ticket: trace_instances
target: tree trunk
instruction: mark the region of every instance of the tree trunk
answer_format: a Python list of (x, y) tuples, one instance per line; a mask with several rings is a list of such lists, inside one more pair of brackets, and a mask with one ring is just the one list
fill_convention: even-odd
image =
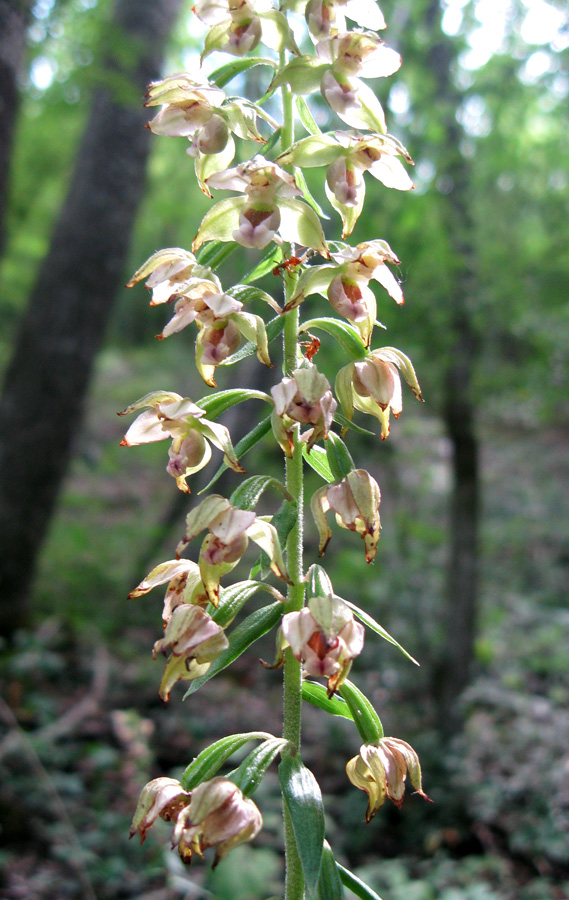
[(458, 699), (469, 681), (474, 654), (478, 592), (478, 539), (480, 491), (478, 441), (476, 433), (475, 408), (472, 396), (472, 381), (476, 349), (476, 338), (471, 317), (472, 299), (476, 282), (471, 218), (468, 197), (470, 178), (469, 164), (460, 151), (462, 133), (455, 117), (461, 98), (454, 83), (452, 72), (456, 52), (450, 40), (442, 32), (439, 0), (432, 0), (427, 13), (427, 22), (431, 37), (428, 63), (436, 85), (435, 104), (439, 106), (443, 135), (438, 171), (448, 177), (451, 187), (446, 208), (448, 239), (455, 271), (452, 295), (447, 298), (449, 313), (449, 340), (448, 361), (444, 379), (444, 397), (443, 416), (452, 447), (452, 489), (449, 514), (450, 533), (445, 618), (445, 636), (439, 663), (435, 671), (434, 690), (440, 730), (447, 736), (454, 734), (462, 725)]
[(179, 6), (179, 0), (117, 0), (110, 46), (114, 47), (101, 68), (107, 83), (96, 91), (69, 189), (19, 332), (0, 403), (0, 533), (3, 537), (0, 564), (0, 633), (8, 636), (25, 621), (29, 610), (29, 596), (38, 553), (47, 530), (70, 457), (73, 438), (78, 429), (95, 358), (118, 289), (122, 282), (133, 222), (143, 191), (149, 143), (141, 101), (146, 83), (158, 76), (164, 45)]
[(0, 0), (0, 254), (2, 253), (5, 237), (4, 223), (7, 201), (11, 151), (13, 141), (14, 129), (19, 102), (18, 79), (23, 63), (25, 44), (26, 28), (31, 8), (31, 0)]

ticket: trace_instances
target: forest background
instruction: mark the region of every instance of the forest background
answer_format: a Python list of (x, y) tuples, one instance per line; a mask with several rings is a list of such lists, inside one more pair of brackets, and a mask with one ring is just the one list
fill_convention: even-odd
[[(363, 463), (382, 485), (384, 525), (377, 562), (353, 585), (355, 546), (338, 535), (330, 569), (337, 591), (368, 609), (422, 663), (419, 671), (384, 642), (359, 665), (358, 678), (392, 733), (410, 742), (419, 751), (431, 807), (409, 797), (402, 811), (385, 809), (365, 828), (362, 799), (347, 783), (343, 763), (355, 751), (348, 730), (311, 707), (304, 757), (321, 775), (334, 851), (388, 900), (567, 900), (569, 896), (569, 659), (567, 655), (569, 539), (567, 348), (569, 344), (569, 17), (564, 3), (533, 0), (385, 0), (386, 41), (403, 54), (403, 69), (377, 92), (390, 112), (390, 130), (406, 144), (415, 160), (415, 191), (404, 199), (375, 185), (353, 238), (385, 237), (403, 262), (406, 315), (381, 299), (379, 315), (393, 343), (412, 357), (428, 403), (415, 410), (409, 402), (386, 444), (362, 435)], [(189, 246), (208, 204), (196, 185), (183, 140), (151, 139), (141, 101), (147, 83), (163, 74), (196, 68), (199, 37), (188, 4), (165, 0), (0, 0), (0, 364), (7, 375), (0, 403), (0, 624), (2, 635), (0, 737), (1, 898), (98, 898), (263, 900), (280, 880), (278, 795), (269, 776), (258, 793), (266, 825), (254, 846), (240, 847), (213, 874), (203, 866), (185, 871), (166, 847), (166, 829), (150, 835), (143, 848), (127, 843), (128, 826), (140, 787), (154, 774), (177, 774), (209, 739), (234, 730), (279, 727), (280, 682), (250, 654), (184, 704), (178, 694), (164, 710), (156, 693), (160, 666), (151, 659), (157, 598), (124, 599), (155, 563), (170, 557), (181, 532), (188, 498), (173, 496), (159, 446), (127, 452), (117, 447), (123, 430), (114, 413), (158, 384), (197, 398), (191, 335), (177, 335), (163, 347), (152, 340), (165, 323), (140, 286), (128, 293), (121, 287), (139, 264), (160, 246)], [(253, 264), (245, 254), (228, 262), (228, 284)], [(235, 441), (252, 426), (242, 416), (225, 420)], [(329, 128), (325, 106), (313, 108), (321, 128)], [(281, 461), (263, 450), (263, 459), (278, 475)], [(231, 370), (218, 371), (220, 388), (231, 384)], [(309, 187), (326, 207), (321, 186), (315, 177)], [(263, 87), (250, 76), (246, 87), (258, 95)], [(270, 274), (263, 287), (276, 291), (280, 283)]]

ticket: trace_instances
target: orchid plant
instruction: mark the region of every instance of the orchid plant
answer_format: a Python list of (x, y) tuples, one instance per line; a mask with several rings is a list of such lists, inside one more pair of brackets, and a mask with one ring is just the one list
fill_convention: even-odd
[[(188, 480), (211, 461), (212, 445), (225, 455), (211, 486), (225, 467), (243, 474), (242, 457), (271, 432), (284, 457), (285, 481), (263, 474), (243, 478), (229, 499), (214, 493), (191, 506), (174, 558), (155, 567), (129, 596), (137, 597), (166, 584), (162, 635), (153, 650), (167, 658), (159, 692), (165, 702), (180, 681), (191, 695), (272, 629), (276, 636), (275, 666), (284, 670), (283, 733), (277, 736), (262, 731), (229, 735), (205, 748), (190, 763), (180, 779), (157, 777), (143, 788), (130, 832), (143, 838), (158, 816), (173, 823), (173, 843), (185, 863), (216, 845), (214, 865), (238, 843), (253, 840), (263, 825), (261, 813), (251, 798), (269, 766), (280, 755), (279, 778), (283, 799), (286, 869), (284, 900), (300, 900), (308, 894), (324, 900), (340, 900), (346, 887), (365, 900), (377, 895), (337, 861), (325, 837), (323, 803), (316, 776), (301, 762), (301, 702), (352, 721), (363, 745), (345, 767), (349, 781), (368, 795), (368, 823), (387, 798), (401, 806), (407, 779), (424, 798), (418, 754), (403, 739), (385, 736), (376, 710), (349, 676), (353, 661), (363, 651), (366, 628), (404, 650), (364, 609), (336, 594), (326, 570), (315, 560), (306, 568), (303, 549), (304, 466), (311, 466), (324, 482), (310, 500), (323, 557), (332, 534), (326, 515), (332, 509), (338, 525), (362, 537), (367, 564), (375, 559), (380, 533), (380, 487), (367, 470), (356, 468), (344, 439), (362, 427), (353, 422), (355, 411), (378, 419), (382, 440), (402, 408), (401, 374), (419, 401), (422, 397), (411, 361), (395, 347), (373, 347), (377, 300), (370, 283), (377, 282), (398, 305), (404, 297), (390, 266), (400, 262), (385, 240), (376, 238), (352, 246), (346, 242), (364, 208), (366, 171), (388, 188), (405, 191), (414, 187), (405, 166), (413, 161), (399, 140), (388, 133), (382, 106), (364, 79), (391, 76), (401, 65), (401, 57), (376, 34), (386, 25), (375, 0), (290, 0), (277, 9), (270, 0), (197, 0), (194, 13), (209, 28), (200, 64), (214, 51), (237, 57), (206, 76), (202, 71), (173, 75), (149, 86), (146, 105), (161, 107), (148, 126), (155, 134), (188, 139), (199, 187), (214, 202), (199, 226), (191, 250), (172, 248), (157, 251), (134, 275), (128, 286), (143, 281), (152, 293), (151, 305), (173, 305), (173, 314), (158, 337), (166, 339), (190, 325), (196, 327), (195, 363), (205, 385), (215, 387), (216, 369), (253, 355), (273, 372), (276, 340), (283, 334), (283, 375), (267, 392), (236, 387), (211, 393), (197, 402), (170, 391), (151, 391), (120, 414), (138, 413), (121, 443), (126, 446), (171, 439), (166, 470), (189, 495)], [(265, 404), (268, 412), (236, 446), (219, 418), (230, 407), (253, 398)], [(342, 241), (324, 235), (321, 209), (310, 193), (302, 170), (323, 166), (325, 191), (342, 224)], [(256, 264), (242, 282), (225, 290), (215, 270), (240, 246), (258, 253)], [(272, 71), (259, 102), (226, 95), (223, 87), (256, 65)], [(311, 331), (338, 342), (346, 356), (333, 387), (314, 361), (321, 344)], [(341, 128), (322, 133), (304, 97), (319, 92)], [(247, 580), (230, 583), (227, 578), (246, 553), (251, 541), (262, 551)], [(300, 320), (300, 312), (316, 293), (328, 300), (332, 314)], [(301, 54), (290, 21), (303, 13), (313, 51)], [(273, 516), (256, 515), (256, 504), (267, 489), (278, 497)], [(256, 285), (271, 272), (283, 283), (277, 299)], [(250, 599), (263, 591), (269, 600), (232, 625)], [(230, 774), (219, 774), (232, 756), (250, 744), (255, 745)], [(265, 317), (245, 311), (249, 303), (266, 304), (273, 316)], [(261, 144), (262, 153), (243, 160), (244, 142)], [(191, 542), (205, 532), (200, 550), (184, 556)], [(346, 18), (375, 30), (347, 30)], [(274, 110), (280, 93), (280, 124), (264, 107)], [(251, 55), (261, 43), (273, 53), (266, 56)]]

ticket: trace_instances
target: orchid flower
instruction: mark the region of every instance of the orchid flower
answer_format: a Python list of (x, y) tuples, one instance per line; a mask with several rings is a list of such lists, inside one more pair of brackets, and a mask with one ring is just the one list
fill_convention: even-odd
[(291, 29), (284, 14), (275, 8), (270, 0), (197, 0), (194, 7), (195, 15), (210, 28), (205, 40), (201, 61), (213, 51), (220, 50), (240, 57), (252, 50), (261, 42), (277, 52), (287, 49), (295, 54), (300, 54)]
[(359, 755), (350, 760), (346, 766), (347, 775), (352, 784), (367, 793), (369, 800), (366, 816), (366, 822), (370, 822), (388, 797), (398, 808), (402, 807), (407, 773), (413, 787), (420, 796), (429, 801), (429, 798), (422, 789), (421, 769), (417, 752), (406, 742), (395, 737), (382, 738), (377, 744), (365, 744), (361, 746)]
[(291, 377), (286, 377), (270, 390), (276, 407), (272, 416), (273, 431), (278, 442), (287, 456), (292, 456), (294, 446), (293, 431), (296, 423), (312, 425), (311, 429), (300, 438), (307, 441), (308, 450), (322, 437), (326, 438), (333, 419), (337, 404), (332, 394), (328, 380), (321, 374), (313, 364), (293, 371)]
[(313, 596), (302, 610), (285, 614), (282, 620), (282, 632), (285, 645), (290, 646), (294, 656), (303, 662), (305, 674), (328, 679), (328, 691), (331, 696), (341, 685), (349, 673), (353, 659), (362, 652), (364, 641), (364, 627), (355, 621), (353, 614), (347, 605), (338, 597), (327, 597)]
[(359, 533), (364, 538), (366, 560), (369, 564), (375, 557), (380, 534), (380, 522), (379, 509), (381, 494), (379, 486), (375, 480), (365, 469), (353, 469), (347, 476), (337, 483), (327, 485), (316, 491), (311, 500), (311, 508), (320, 536), (319, 555), (323, 556), (332, 534), (326, 519), (326, 513), (330, 510), (335, 511), (337, 524), (341, 527)]
[(354, 408), (377, 418), (381, 425), (381, 438), (386, 440), (390, 430), (389, 420), (391, 411), (396, 419), (402, 411), (402, 396), (399, 369), (418, 400), (422, 401), (422, 394), (412, 364), (407, 356), (395, 348), (386, 347), (370, 352), (364, 360), (351, 363), (338, 372), (335, 386), (336, 394), (348, 419), (352, 420)]
[(225, 426), (206, 419), (204, 411), (190, 400), (173, 392), (157, 391), (148, 394), (118, 414), (122, 416), (146, 408), (132, 424), (121, 442), (121, 446), (133, 446), (172, 438), (167, 469), (168, 473), (174, 477), (180, 490), (190, 493), (186, 478), (206, 466), (211, 456), (210, 442), (223, 452), (226, 464), (236, 472), (244, 472), (237, 459), (228, 430)]

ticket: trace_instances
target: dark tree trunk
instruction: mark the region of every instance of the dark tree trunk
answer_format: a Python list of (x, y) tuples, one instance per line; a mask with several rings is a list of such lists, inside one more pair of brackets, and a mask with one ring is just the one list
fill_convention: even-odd
[(444, 378), (443, 416), (452, 447), (452, 489), (449, 514), (450, 533), (447, 584), (445, 636), (439, 663), (435, 670), (434, 689), (440, 729), (449, 737), (462, 725), (458, 699), (469, 681), (473, 661), (478, 595), (478, 539), (480, 490), (478, 441), (476, 432), (475, 407), (472, 396), (472, 382), (477, 343), (471, 316), (472, 302), (476, 281), (469, 198), (470, 166), (460, 151), (461, 133), (456, 117), (461, 98), (455, 86), (452, 73), (456, 52), (450, 40), (442, 32), (439, 0), (432, 0), (427, 13), (427, 22), (431, 36), (429, 62), (436, 86), (435, 103), (439, 106), (444, 148), (439, 155), (439, 174), (447, 176), (451, 187), (446, 208), (448, 240), (455, 272), (452, 295), (447, 298), (450, 335), (447, 366)]
[(5, 237), (4, 223), (7, 201), (11, 151), (13, 141), (14, 129), (19, 102), (18, 77), (22, 69), (25, 47), (26, 28), (31, 8), (31, 0), (0, 0), (0, 254), (2, 253)]
[(0, 403), (0, 529), (2, 548), (0, 563), (0, 634), (9, 635), (26, 620), (29, 608), (29, 595), (37, 557), (55, 506), (82, 413), (94, 361), (118, 289), (122, 282), (132, 226), (143, 191), (149, 143), (141, 101), (146, 83), (158, 76), (164, 46), (179, 6), (179, 0), (117, 0), (111, 45), (116, 48), (101, 68), (107, 84), (96, 91), (67, 196), (19, 332)]

